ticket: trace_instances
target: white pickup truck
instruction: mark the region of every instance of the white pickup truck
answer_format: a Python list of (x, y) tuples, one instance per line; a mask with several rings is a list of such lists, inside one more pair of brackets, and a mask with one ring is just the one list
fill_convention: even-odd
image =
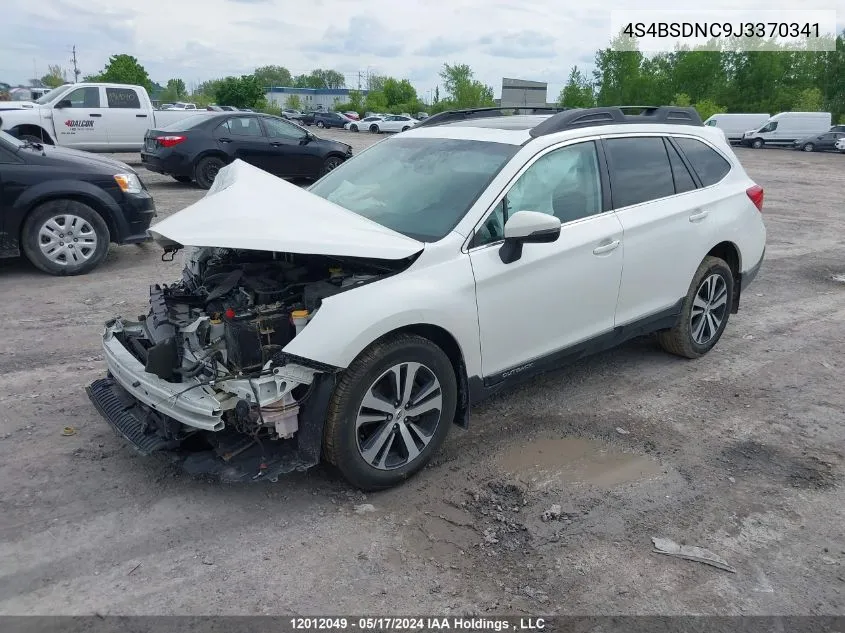
[(79, 83), (60, 86), (32, 102), (0, 102), (0, 128), (20, 138), (92, 152), (136, 152), (142, 149), (145, 132), (153, 127), (158, 129), (185, 118), (212, 112), (205, 110), (155, 110), (146, 90), (140, 86), (106, 83)]

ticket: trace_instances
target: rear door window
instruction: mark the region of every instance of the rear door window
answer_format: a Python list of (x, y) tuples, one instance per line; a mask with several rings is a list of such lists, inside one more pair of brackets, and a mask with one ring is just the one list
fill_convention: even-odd
[(233, 136), (244, 137), (262, 137), (263, 133), (256, 117), (233, 117), (226, 120), (221, 126), (222, 131), (226, 131)]
[(109, 108), (116, 108), (139, 109), (141, 108), (140, 100), (136, 91), (130, 88), (111, 88), (107, 87), (106, 90), (107, 103)]
[(729, 162), (713, 149), (699, 140), (690, 138), (674, 138), (704, 186), (710, 186), (722, 180), (729, 172), (731, 167)]
[(616, 209), (666, 197), (675, 194), (675, 186), (671, 167), (663, 139), (659, 137), (628, 137), (605, 139), (605, 146), (608, 157), (613, 205)]

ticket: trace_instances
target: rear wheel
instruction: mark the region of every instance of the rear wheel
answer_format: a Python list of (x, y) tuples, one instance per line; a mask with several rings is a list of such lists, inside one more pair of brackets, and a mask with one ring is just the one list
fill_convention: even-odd
[(176, 176), (177, 175), (173, 176), (174, 180), (181, 183), (190, 183), (193, 179), (189, 176), (180, 175)]
[(457, 383), (450, 360), (442, 350), (429, 340), (417, 336), (396, 335), (374, 344), (359, 356), (343, 374), (331, 398), (324, 433), (325, 454), (329, 462), (336, 466), (350, 483), (365, 490), (378, 490), (396, 485), (423, 468), (445, 439), (454, 416), (457, 402)]
[(410, 128), (410, 126), (404, 126), (402, 129), (403, 132), (409, 130)]
[(663, 349), (670, 353), (692, 359), (702, 356), (715, 346), (725, 329), (733, 305), (734, 276), (728, 264), (720, 258), (709, 256), (702, 262), (692, 280), (676, 327), (658, 333), (658, 340)]
[(350, 131), (354, 132), (358, 132), (359, 130), (357, 124), (351, 124), (350, 127)]
[(813, 143), (806, 143), (802, 146), (802, 150), (806, 152), (813, 152), (815, 148)]
[(220, 158), (216, 156), (208, 156), (201, 159), (197, 164), (195, 170), (195, 179), (198, 185), (203, 189), (209, 189), (212, 185), (219, 171), (225, 166), (225, 162)]
[(320, 128), (324, 128), (325, 126), (325, 124), (321, 121), (317, 121), (316, 124), (317, 127)]
[(102, 260), (109, 250), (110, 234), (106, 222), (92, 207), (75, 200), (51, 200), (35, 208), (26, 219), (22, 232), (22, 246), (27, 257), (37, 268), (54, 275), (79, 275), (92, 271)]

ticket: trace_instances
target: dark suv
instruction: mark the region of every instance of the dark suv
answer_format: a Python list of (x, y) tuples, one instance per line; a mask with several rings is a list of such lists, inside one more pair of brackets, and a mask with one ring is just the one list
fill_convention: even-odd
[(74, 275), (87, 273), (98, 265), (107, 254), (111, 241), (118, 244), (139, 243), (148, 239), (147, 230), (155, 214), (154, 201), (135, 171), (127, 165), (109, 158), (75, 150), (20, 140), (0, 131), (0, 257), (16, 257), (23, 253), (39, 269), (55, 275)]
[(314, 118), (314, 123), (317, 127), (324, 128), (330, 128), (335, 127), (342, 128), (353, 120), (337, 112), (316, 112)]

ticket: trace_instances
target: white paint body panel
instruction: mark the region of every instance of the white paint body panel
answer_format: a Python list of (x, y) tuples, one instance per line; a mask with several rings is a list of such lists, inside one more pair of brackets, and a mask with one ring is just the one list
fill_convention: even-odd
[(242, 161), (237, 160), (221, 170), (205, 197), (181, 211), (152, 226), (149, 231), (156, 238), (163, 237), (183, 245), (324, 255), (353, 256), (387, 259), (400, 259), (416, 254), (424, 248), (423, 244), (317, 196), (301, 188)]

